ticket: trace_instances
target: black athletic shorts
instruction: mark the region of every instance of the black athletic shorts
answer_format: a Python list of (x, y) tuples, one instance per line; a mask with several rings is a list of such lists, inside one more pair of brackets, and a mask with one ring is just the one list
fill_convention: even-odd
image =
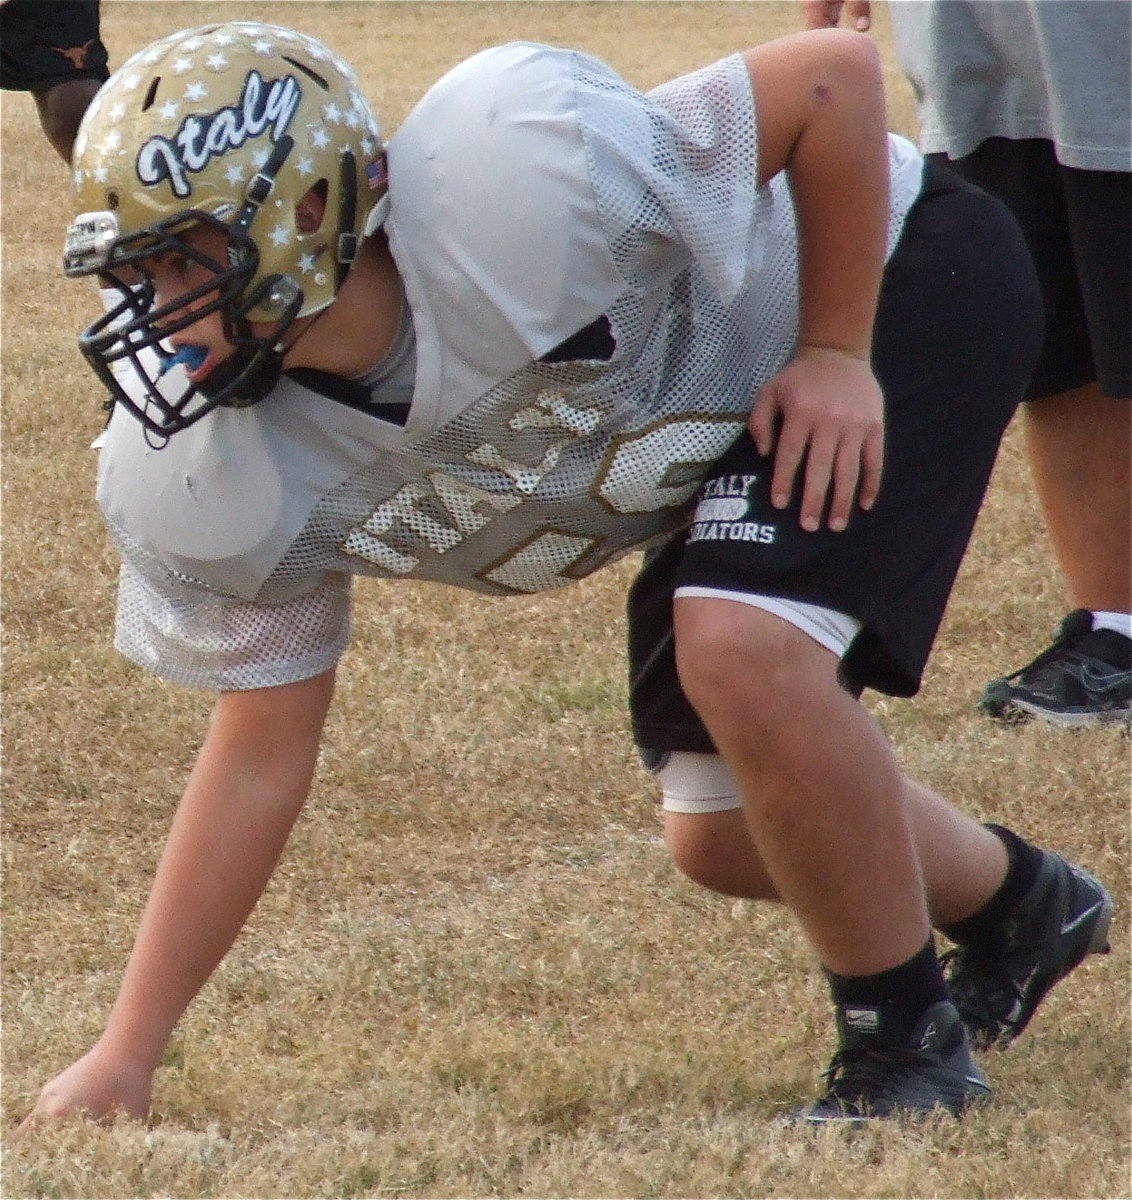
[[(983, 142), (971, 155), (948, 163), (961, 175), (1004, 201), (1018, 220), (1034, 258), (1043, 293), (1046, 315), (1046, 338), (1026, 399), (1055, 395), (1098, 380), (1103, 395), (1115, 398), (1132, 397), (1132, 175), (1126, 172), (1081, 170), (1059, 164), (1053, 143), (1046, 139), (1011, 140), (996, 137)], [(944, 155), (931, 155), (933, 159), (948, 161)]]
[[(845, 532), (804, 532), (798, 523), (799, 488), (789, 509), (774, 510), (769, 499), (772, 459), (761, 457), (745, 433), (708, 473), (700, 495), (727, 495), (729, 475), (756, 475), (745, 512), (697, 531), (698, 541), (683, 532), (648, 554), (629, 595), (630, 704), (635, 738), (647, 762), (663, 751), (713, 752), (710, 737), (680, 690), (673, 651), (672, 596), (677, 586), (701, 586), (785, 598), (832, 609), (855, 618), (862, 626), (841, 661), (841, 682), (856, 695), (867, 687), (900, 697), (915, 694), (978, 512), (1000, 442), (1030, 377), (1042, 334), (1041, 300), (1032, 264), (1018, 226), (1002, 204), (936, 164), (926, 164), (924, 190), (908, 216), (901, 239), (885, 270), (874, 335), (873, 366), (886, 402), (886, 449), (881, 491), (872, 511), (855, 511)], [(747, 526), (760, 528), (758, 537), (746, 538)]]
[(39, 92), (73, 80), (92, 79), (103, 82), (109, 77), (107, 51), (100, 38), (98, 0), (6, 0), (0, 7), (0, 85), (3, 89)]

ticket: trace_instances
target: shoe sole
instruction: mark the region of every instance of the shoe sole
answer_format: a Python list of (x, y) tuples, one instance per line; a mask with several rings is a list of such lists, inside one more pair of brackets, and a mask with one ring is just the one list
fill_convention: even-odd
[(995, 710), (985, 709), (989, 715), (1006, 723), (1020, 724), (1031, 719), (1038, 719), (1045, 723), (1064, 728), (1081, 728), (1110, 725), (1132, 728), (1132, 710), (1126, 709), (1071, 711), (1050, 710), (1020, 699), (1011, 699)]
[(858, 1128), (881, 1121), (924, 1121), (945, 1114), (959, 1119), (968, 1112), (989, 1103), (992, 1095), (991, 1089), (985, 1082), (969, 1077), (968, 1082), (972, 1086), (963, 1099), (949, 1103), (941, 1102), (931, 1107), (899, 1107), (885, 1114), (870, 1115), (850, 1112), (819, 1114), (805, 1110), (780, 1115), (779, 1121), (784, 1124), (813, 1128), (832, 1125), (841, 1127)]

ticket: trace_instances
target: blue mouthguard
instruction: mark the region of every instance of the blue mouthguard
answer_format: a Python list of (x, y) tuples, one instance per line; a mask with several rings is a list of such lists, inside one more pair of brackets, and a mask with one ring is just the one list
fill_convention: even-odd
[(173, 354), (162, 359), (159, 377), (165, 374), (178, 364), (184, 364), (188, 370), (194, 370), (200, 367), (207, 357), (208, 352), (205, 347), (193, 344), (184, 344)]

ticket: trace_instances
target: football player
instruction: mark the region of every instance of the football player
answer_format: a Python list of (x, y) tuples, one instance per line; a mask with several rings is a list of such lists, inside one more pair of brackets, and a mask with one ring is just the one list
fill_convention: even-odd
[[(310, 787), (357, 575), (430, 580), (502, 596), (566, 585), (634, 547), (649, 550), (630, 597), (633, 732), (661, 790), (666, 837), (676, 864), (709, 889), (790, 906), (829, 976), (840, 1040), (826, 1093), (797, 1115), (813, 1123), (966, 1108), (989, 1090), (971, 1046), (1016, 1036), (1052, 985), (1105, 943), (1112, 903), (1099, 881), (1006, 829), (981, 825), (907, 778), (858, 696), (865, 687), (914, 694), (1005, 428), (1030, 371), (1041, 325), (1035, 283), (1020, 235), (1003, 208), (886, 134), (879, 56), (868, 40), (836, 29), (773, 41), (642, 93), (587, 54), (520, 42), (477, 53), (431, 87), (387, 145), (348, 65), (309, 36), (240, 21), (177, 33), (133, 57), (104, 87), (81, 128), (73, 167), (80, 207), (64, 256), (70, 275), (141, 276), (80, 341), (115, 403), (100, 464), (98, 500), (122, 557), (116, 646), (164, 679), (217, 692), (214, 714), (173, 824), (115, 1005), (96, 1046), (44, 1088), (29, 1123), (68, 1113), (147, 1115), (155, 1068), (177, 1020), (228, 949), (266, 884)], [(945, 982), (932, 925), (958, 943)]]

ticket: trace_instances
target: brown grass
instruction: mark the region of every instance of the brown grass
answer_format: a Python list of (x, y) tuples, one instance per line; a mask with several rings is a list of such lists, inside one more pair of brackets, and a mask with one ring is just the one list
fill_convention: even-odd
[[(807, 1135), (777, 1126), (774, 1115), (811, 1097), (831, 1046), (829, 1008), (809, 951), (783, 914), (710, 896), (675, 875), (658, 840), (652, 789), (629, 744), (625, 715), (622, 604), (631, 561), (563, 593), (529, 602), (495, 602), (426, 587), (366, 583), (314, 794), (275, 881), (237, 946), (179, 1027), (158, 1077), (152, 1128), (72, 1125), (18, 1144), (9, 1135), (43, 1083), (96, 1037), (112, 997), (159, 846), (203, 726), (209, 699), (146, 678), (109, 649), (115, 570), (92, 500), (100, 396), (73, 343), (95, 306), (89, 287), (62, 281), (57, 262), (70, 207), (64, 170), (41, 138), (30, 99), (5, 93), (3, 113), (4, 736), (4, 1197), (642, 1196), (1119, 1197), (1129, 1192), (1128, 743), (1116, 730), (999, 729), (972, 711), (983, 680), (1029, 657), (1059, 617), (1063, 601), (1012, 431), (919, 700), (870, 702), (910, 771), (985, 817), (997, 817), (1097, 870), (1119, 899), (1112, 957), (1092, 961), (1050, 999), (1021, 1045), (988, 1061), (996, 1102), (964, 1121)], [(227, 14), (281, 20), (315, 33), (357, 62), (389, 129), (438, 72), (483, 45), (520, 36), (592, 49), (643, 86), (798, 25), (793, 1), (781, 4), (105, 4), (105, 32), (114, 62), (162, 32)], [(888, 63), (894, 128), (914, 130), (908, 90), (892, 60), (882, 13), (878, 35)]]

